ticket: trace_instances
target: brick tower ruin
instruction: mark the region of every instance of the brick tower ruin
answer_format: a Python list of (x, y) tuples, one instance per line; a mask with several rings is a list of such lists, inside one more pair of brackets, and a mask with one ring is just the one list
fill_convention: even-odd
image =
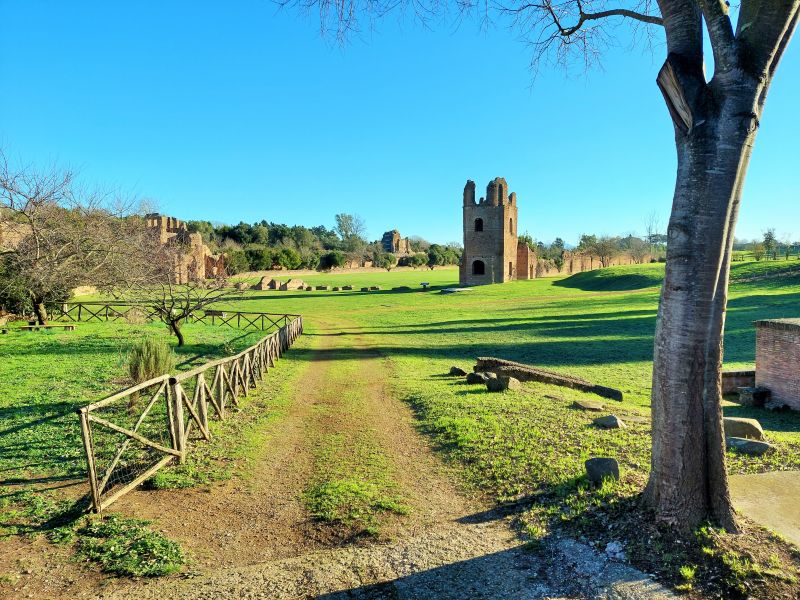
[[(516, 193), (508, 193), (508, 184), (504, 178), (498, 177), (491, 181), (487, 187), (486, 197), (475, 203), (475, 183), (469, 179), (465, 185), (463, 197), (463, 216), (464, 250), (460, 268), (460, 284), (465, 285), (478, 285), (504, 282), (516, 279), (528, 279), (533, 272), (526, 263), (523, 273), (518, 273), (518, 261), (517, 208)], [(527, 254), (524, 259), (527, 264), (528, 260)]]

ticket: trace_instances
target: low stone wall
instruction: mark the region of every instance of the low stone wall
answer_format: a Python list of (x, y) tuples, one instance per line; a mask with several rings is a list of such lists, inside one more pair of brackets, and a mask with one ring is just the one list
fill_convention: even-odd
[(800, 319), (775, 319), (771, 320), (756, 321), (756, 386), (770, 389), (772, 400), (784, 404), (795, 410), (800, 410)]
[(738, 393), (740, 387), (755, 387), (755, 370), (739, 370), (737, 371), (724, 371), (722, 374), (722, 395)]
[(553, 385), (557, 385), (595, 394), (605, 398), (621, 401), (624, 397), (620, 390), (597, 385), (585, 380), (571, 376), (567, 376), (512, 361), (490, 357), (479, 357), (474, 368), (475, 372), (491, 372), (516, 378), (520, 381), (536, 381)]

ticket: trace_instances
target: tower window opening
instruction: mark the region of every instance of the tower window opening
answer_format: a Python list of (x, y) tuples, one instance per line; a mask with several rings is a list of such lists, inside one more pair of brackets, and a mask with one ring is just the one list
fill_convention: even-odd
[(482, 232), (484, 227), (483, 220), (482, 218), (477, 218), (475, 221), (475, 231), (478, 232)]
[(472, 275), (485, 275), (485, 266), (484, 262), (480, 260), (475, 260), (472, 265)]

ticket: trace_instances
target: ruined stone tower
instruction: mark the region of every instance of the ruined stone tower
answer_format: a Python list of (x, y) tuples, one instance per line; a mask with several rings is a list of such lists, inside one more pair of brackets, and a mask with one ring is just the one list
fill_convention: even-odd
[(508, 185), (505, 179), (498, 177), (491, 181), (487, 187), (486, 197), (475, 203), (475, 182), (468, 180), (464, 189), (463, 206), (464, 251), (460, 268), (460, 284), (465, 285), (476, 285), (505, 282), (519, 278), (527, 278), (527, 268), (524, 277), (519, 277), (517, 271), (518, 244), (517, 227), (517, 208), (516, 193), (508, 193)]

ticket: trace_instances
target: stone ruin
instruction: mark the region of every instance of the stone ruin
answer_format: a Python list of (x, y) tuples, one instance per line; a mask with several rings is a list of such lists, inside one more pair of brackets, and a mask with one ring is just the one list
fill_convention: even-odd
[(157, 213), (152, 213), (145, 216), (147, 227), (157, 233), (159, 243), (163, 245), (183, 245), (187, 251), (176, 256), (172, 271), (173, 282), (181, 284), (194, 280), (210, 279), (224, 274), (224, 259), (222, 254), (212, 254), (209, 248), (203, 244), (201, 233), (189, 233), (185, 223), (173, 217), (164, 216)]
[(294, 290), (302, 290), (308, 287), (306, 283), (299, 279), (292, 278), (287, 281), (279, 285), (279, 290), (283, 291)]
[(275, 279), (266, 277), (262, 277), (258, 283), (254, 285), (252, 289), (261, 291), (270, 290), (275, 290), (279, 289), (280, 285), (279, 281)]
[(520, 243), (517, 232), (518, 214), (516, 194), (508, 191), (508, 185), (505, 179), (498, 177), (491, 181), (487, 187), (486, 197), (475, 202), (475, 183), (469, 179), (465, 186), (463, 196), (463, 220), (464, 250), (460, 267), (460, 284), (465, 285), (480, 285), (522, 279), (532, 279), (536, 277), (536, 253), (525, 243)]
[(382, 247), (385, 252), (394, 254), (400, 256), (407, 256), (413, 254), (410, 244), (409, 238), (402, 238), (398, 230), (397, 229), (383, 233), (381, 243)]

